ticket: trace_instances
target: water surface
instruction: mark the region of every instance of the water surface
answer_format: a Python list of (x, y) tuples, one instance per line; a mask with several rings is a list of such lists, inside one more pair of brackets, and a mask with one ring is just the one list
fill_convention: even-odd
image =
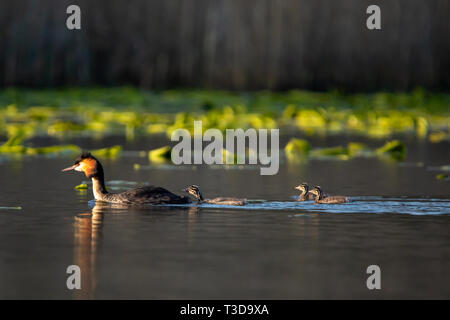
[[(295, 164), (282, 162), (278, 176), (259, 176), (259, 169), (251, 167), (149, 166), (137, 171), (132, 168), (134, 163), (148, 165), (147, 159), (131, 153), (115, 159), (102, 160), (110, 188), (119, 190), (144, 182), (165, 187), (175, 192), (190, 184), (200, 185), (205, 197), (228, 196), (246, 197), (253, 200), (247, 207), (204, 205), (128, 208), (95, 204), (91, 191), (75, 191), (73, 187), (86, 179), (79, 173), (60, 173), (74, 161), (70, 158), (44, 158), (2, 159), (0, 167), (0, 298), (57, 298), (220, 299), (389, 298), (450, 298), (450, 181), (438, 181), (433, 167), (449, 164), (449, 143), (431, 144), (413, 141), (408, 144), (408, 158), (402, 163), (378, 159), (355, 159), (346, 161), (318, 160)], [(351, 196), (354, 202), (342, 205), (318, 205), (295, 202), (293, 187), (304, 181), (320, 185), (329, 193)], [(66, 287), (66, 267), (74, 263), (82, 269), (82, 291), (69, 291)], [(380, 265), (382, 273), (382, 290), (371, 291), (366, 288), (366, 268), (373, 264)], [(80, 139), (75, 142), (86, 148), (96, 148), (122, 142), (118, 137), (105, 140)], [(139, 140), (125, 145), (128, 150), (149, 149), (160, 141)], [(319, 138), (313, 145), (336, 145), (336, 141), (345, 141), (346, 137)]]

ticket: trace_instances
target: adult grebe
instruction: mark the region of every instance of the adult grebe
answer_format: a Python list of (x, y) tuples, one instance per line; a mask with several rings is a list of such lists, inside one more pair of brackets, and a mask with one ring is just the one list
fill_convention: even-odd
[(246, 199), (230, 198), (220, 197), (212, 199), (204, 199), (200, 190), (198, 186), (196, 185), (191, 185), (184, 189), (182, 190), (184, 191), (191, 195), (196, 199), (199, 204), (202, 203), (214, 204), (227, 205), (242, 206), (248, 203)]
[(123, 204), (184, 204), (192, 202), (188, 197), (179, 196), (161, 187), (149, 186), (144, 186), (131, 189), (121, 193), (109, 193), (106, 189), (104, 179), (104, 172), (101, 163), (89, 153), (84, 153), (76, 160), (74, 165), (61, 171), (67, 171), (74, 170), (86, 173), (86, 177), (92, 180), (93, 193), (96, 200), (112, 203)]
[(320, 186), (316, 186), (310, 191), (309, 192), (315, 196), (315, 203), (336, 204), (349, 202), (349, 198), (344, 196), (325, 196)]

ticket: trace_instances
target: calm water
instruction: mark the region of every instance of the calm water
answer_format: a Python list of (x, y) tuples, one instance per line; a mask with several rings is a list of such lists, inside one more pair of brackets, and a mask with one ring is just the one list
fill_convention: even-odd
[[(317, 160), (299, 164), (282, 164), (277, 176), (259, 176), (259, 170), (252, 167), (227, 169), (214, 167), (194, 166), (177, 167), (165, 166), (146, 167), (136, 172), (133, 163), (148, 164), (147, 160), (129, 152), (116, 160), (102, 160), (110, 188), (120, 190), (141, 182), (149, 182), (179, 193), (181, 188), (194, 183), (200, 185), (206, 197), (225, 196), (246, 197), (253, 200), (246, 208), (211, 206), (128, 208), (95, 205), (91, 191), (77, 192), (72, 188), (86, 179), (79, 173), (61, 173), (60, 169), (72, 164), (72, 158), (30, 158), (0, 161), (0, 207), (22, 206), (22, 210), (0, 209), (0, 298), (129, 298), (150, 299), (191, 298), (216, 299), (389, 298), (450, 298), (450, 181), (436, 181), (437, 171), (431, 171), (430, 167), (450, 164), (450, 144), (410, 143), (407, 160), (401, 164), (375, 159), (357, 159), (346, 161)], [(320, 205), (293, 202), (294, 186), (304, 181), (321, 185), (328, 193), (352, 196), (355, 201), (344, 205)], [(82, 272), (82, 290), (73, 293), (66, 288), (66, 267), (73, 264), (80, 265)], [(382, 290), (370, 292), (366, 287), (366, 267), (373, 264), (380, 265), (382, 274)], [(120, 137), (100, 141), (81, 139), (72, 141), (89, 149), (123, 142)], [(130, 150), (141, 150), (160, 145), (160, 141), (138, 140), (125, 146)], [(313, 145), (333, 145), (346, 143), (346, 137), (329, 137), (314, 140)]]

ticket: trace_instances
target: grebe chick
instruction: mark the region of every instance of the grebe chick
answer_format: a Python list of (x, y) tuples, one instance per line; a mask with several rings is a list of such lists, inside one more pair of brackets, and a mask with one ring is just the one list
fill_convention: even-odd
[(188, 197), (179, 196), (161, 187), (149, 186), (144, 186), (131, 189), (121, 193), (109, 193), (106, 189), (104, 179), (104, 172), (101, 163), (89, 153), (84, 153), (76, 160), (74, 165), (61, 171), (67, 171), (74, 170), (86, 173), (86, 177), (92, 179), (93, 193), (96, 200), (110, 203), (123, 204), (184, 204), (192, 202)]
[(297, 201), (303, 201), (314, 200), (315, 198), (315, 196), (313, 194), (309, 193), (309, 186), (307, 183), (303, 183), (296, 187), (295, 188), (295, 189), (300, 191), (301, 192), (299, 196), (298, 197)]
[(315, 196), (315, 203), (336, 204), (349, 202), (349, 198), (342, 196), (326, 196), (323, 192), (320, 186), (316, 186), (312, 190), (308, 191)]
[(225, 197), (220, 197), (212, 199), (204, 199), (200, 190), (198, 186), (196, 185), (191, 185), (186, 188), (182, 190), (184, 191), (191, 195), (196, 199), (199, 204), (203, 203), (212, 204), (229, 205), (238, 206), (242, 206), (248, 203), (246, 199), (242, 199)]

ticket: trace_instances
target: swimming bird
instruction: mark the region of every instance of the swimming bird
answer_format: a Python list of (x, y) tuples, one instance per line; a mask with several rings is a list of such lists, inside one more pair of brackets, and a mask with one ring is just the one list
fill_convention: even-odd
[(149, 186), (143, 186), (131, 189), (121, 193), (109, 193), (105, 187), (103, 167), (99, 161), (89, 153), (83, 153), (75, 162), (73, 166), (63, 169), (62, 172), (73, 170), (85, 173), (86, 177), (92, 179), (93, 192), (95, 199), (98, 201), (120, 204), (184, 204), (192, 202), (189, 197), (179, 196), (161, 187)]
[(303, 183), (296, 187), (295, 188), (295, 189), (300, 191), (301, 192), (299, 196), (298, 197), (297, 201), (303, 201), (314, 200), (315, 198), (315, 196), (313, 194), (309, 193), (309, 186), (307, 183)]
[(242, 206), (248, 203), (246, 199), (242, 199), (225, 197), (220, 197), (212, 199), (204, 199), (200, 190), (198, 186), (196, 185), (191, 185), (186, 188), (182, 190), (184, 191), (191, 195), (196, 199), (199, 204), (203, 203), (212, 204)]
[(320, 186), (317, 186), (308, 192), (315, 196), (315, 203), (336, 204), (349, 202), (349, 198), (344, 196), (325, 196)]

